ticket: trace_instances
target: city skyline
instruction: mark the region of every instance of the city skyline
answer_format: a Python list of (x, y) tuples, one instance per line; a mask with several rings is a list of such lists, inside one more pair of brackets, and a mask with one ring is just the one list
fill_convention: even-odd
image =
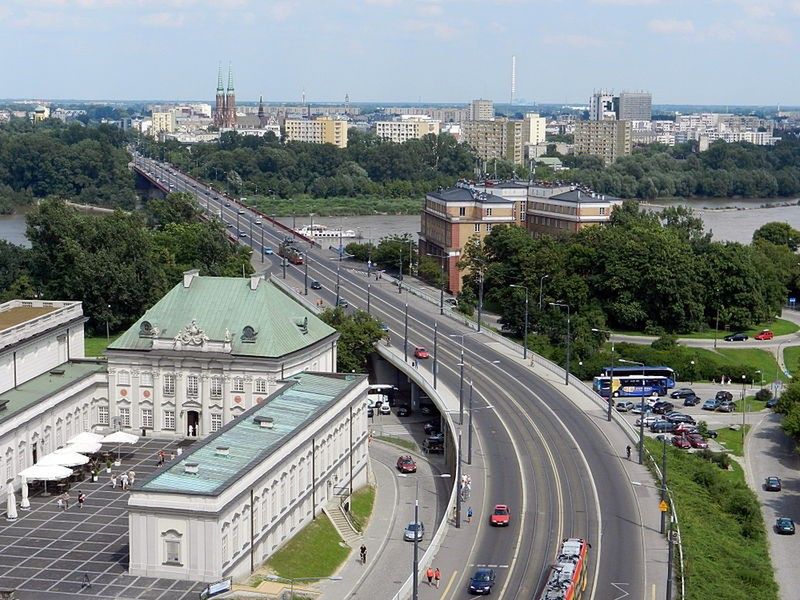
[[(62, 98), (115, 100), (186, 99), (213, 101), (218, 64), (233, 63), (238, 96), (245, 101), (263, 96), (266, 101), (299, 102), (304, 91), (309, 102), (341, 102), (348, 93), (352, 102), (386, 102), (463, 103), (483, 96), (505, 104), (510, 97), (512, 56), (516, 56), (516, 98), (546, 104), (586, 104), (591, 93), (600, 89), (651, 91), (654, 104), (759, 105), (800, 105), (800, 83), (786, 76), (786, 59), (799, 47), (795, 24), (800, 18), (800, 0), (737, 0), (724, 4), (716, 0), (582, 0), (548, 3), (532, 0), (459, 1), (437, 0), (310, 0), (257, 2), (253, 0), (137, 0), (14, 0), (0, 8), (0, 51), (17, 59), (8, 61), (1, 96), (20, 98)], [(751, 73), (759, 73), (756, 86)]]

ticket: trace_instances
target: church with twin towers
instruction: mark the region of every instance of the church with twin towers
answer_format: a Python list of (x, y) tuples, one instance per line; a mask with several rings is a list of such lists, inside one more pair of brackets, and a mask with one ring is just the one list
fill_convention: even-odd
[(218, 128), (234, 128), (236, 125), (236, 103), (232, 72), (230, 65), (228, 71), (228, 77), (227, 88), (223, 88), (222, 69), (220, 64), (218, 72), (218, 80), (214, 113), (214, 125)]

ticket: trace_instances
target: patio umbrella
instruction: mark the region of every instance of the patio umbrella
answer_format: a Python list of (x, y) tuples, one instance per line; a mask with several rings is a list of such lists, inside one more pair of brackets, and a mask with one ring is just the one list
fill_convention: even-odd
[(80, 444), (86, 442), (95, 443), (99, 443), (103, 440), (103, 435), (90, 432), (82, 432), (68, 441), (68, 445)]
[(86, 456), (73, 451), (74, 452), (65, 452), (59, 453), (55, 452), (42, 457), (37, 463), (38, 466), (48, 466), (53, 465), (57, 466), (70, 467), (79, 466), (89, 462), (89, 458)]
[(7, 520), (12, 521), (17, 519), (17, 509), (16, 505), (15, 492), (12, 484), (10, 482), (7, 486)]
[[(72, 476), (72, 470), (63, 466), (55, 465), (43, 465), (37, 464), (21, 471), (18, 475), (22, 478), (23, 482), (30, 480), (45, 481), (45, 490), (42, 496), (49, 496), (46, 490), (46, 481), (58, 481)], [(23, 492), (24, 497), (27, 492)]]
[(30, 510), (30, 502), (28, 498), (28, 490), (27, 481), (25, 477), (21, 477), (21, 497), (20, 508), (23, 510)]
[(105, 436), (102, 441), (103, 444), (117, 444), (117, 456), (119, 461), (119, 449), (121, 444), (129, 445), (137, 443), (139, 439), (139, 436), (121, 431), (117, 431)]
[(98, 442), (91, 442), (87, 441), (75, 442), (70, 441), (66, 447), (56, 450), (55, 453), (63, 453), (76, 452), (82, 454), (94, 454), (100, 451), (102, 445)]

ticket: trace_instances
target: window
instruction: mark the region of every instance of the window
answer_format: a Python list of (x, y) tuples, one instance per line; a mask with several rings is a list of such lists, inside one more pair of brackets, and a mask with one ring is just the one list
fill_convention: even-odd
[(12, 451), (9, 451), (6, 456), (6, 475), (7, 479), (13, 479), (13, 455)]
[(126, 407), (120, 407), (119, 412), (120, 420), (123, 427), (131, 427), (130, 416), (130, 408)]
[(198, 376), (194, 375), (189, 375), (187, 378), (187, 395), (196, 397), (198, 394), (199, 385)]
[(474, 232), (480, 232), (480, 225), (481, 224), (478, 223), (474, 224)]
[(163, 394), (166, 396), (175, 396), (175, 374), (165, 374), (163, 380)]
[(223, 564), (229, 561), (229, 552), (228, 537), (227, 533), (222, 535), (221, 545), (222, 547), (222, 556)]
[(164, 564), (168, 564), (181, 565), (181, 534), (174, 530), (169, 530), (161, 534), (162, 536), (164, 547)]
[(491, 208), (487, 208), (486, 211), (486, 216), (491, 216), (492, 214), (492, 210)]
[(236, 392), (244, 392), (244, 382), (243, 378), (239, 377), (233, 379), (233, 391)]
[(151, 387), (153, 386), (153, 377), (152, 373), (146, 372), (141, 372), (139, 378), (140, 376), (140, 386)]
[(130, 385), (130, 371), (120, 371), (117, 376), (118, 385)]
[(210, 393), (212, 397), (222, 397), (222, 378), (217, 376), (211, 378), (211, 388)]
[(211, 431), (214, 432), (218, 431), (222, 426), (222, 414), (216, 413), (211, 413)]
[(605, 215), (605, 208), (603, 207), (602, 206), (599, 210), (599, 214), (601, 215)]
[(239, 526), (238, 522), (235, 522), (232, 529), (232, 540), (234, 555), (238, 553), (240, 547), (239, 532)]
[(24, 471), (25, 467), (25, 451), (24, 447), (21, 446), (18, 451), (18, 472)]
[(63, 433), (60, 423), (57, 427), (56, 436), (56, 447), (59, 448), (63, 446)]
[(153, 429), (153, 409), (149, 408), (142, 408), (141, 413), (141, 426), (144, 428), (148, 428)]
[(255, 380), (255, 389), (256, 393), (267, 393), (267, 383), (265, 379), (260, 378)]
[(491, 232), (492, 230), (492, 224), (486, 224), (486, 230), (487, 232)]
[(103, 425), (109, 425), (109, 408), (106, 406), (98, 406), (98, 424)]
[(175, 410), (165, 410), (163, 413), (164, 425), (164, 429), (173, 430), (175, 429)]
[(464, 207), (460, 207), (459, 210), (459, 216), (465, 216), (466, 214), (466, 208)]

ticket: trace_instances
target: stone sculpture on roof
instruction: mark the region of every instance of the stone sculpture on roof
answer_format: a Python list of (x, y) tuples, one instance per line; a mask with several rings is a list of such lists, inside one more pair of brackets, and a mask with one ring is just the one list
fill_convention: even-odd
[(192, 319), (191, 324), (187, 326), (174, 337), (174, 345), (176, 348), (179, 344), (183, 346), (203, 346), (209, 339), (202, 330), (198, 327), (195, 319)]

